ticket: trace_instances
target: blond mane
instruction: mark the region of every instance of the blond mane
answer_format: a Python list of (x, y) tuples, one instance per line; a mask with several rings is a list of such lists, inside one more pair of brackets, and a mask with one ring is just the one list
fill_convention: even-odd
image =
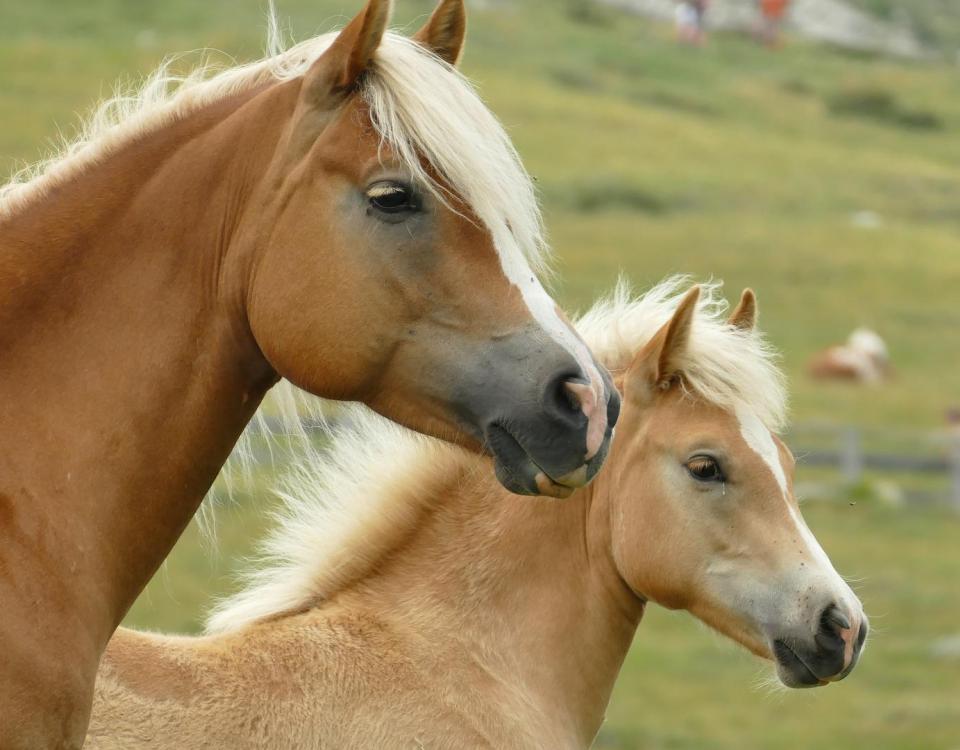
[[(425, 158), (442, 181), (461, 197), (490, 232), (505, 264), (515, 264), (521, 257), (539, 272), (546, 270), (548, 252), (533, 184), (506, 132), (464, 76), (421, 45), (397, 33), (387, 32), (360, 84), (359, 94), (368, 105), (373, 123), (384, 143), (389, 144), (412, 177), (446, 203), (450, 196), (422, 165)], [(180, 58), (168, 58), (137, 89), (119, 92), (96, 107), (91, 116), (81, 123), (79, 137), (62, 145), (54, 156), (18, 171), (0, 191), (0, 218), (11, 215), (33, 200), (41, 199), (52, 186), (71, 178), (145, 134), (160, 129), (211, 104), (268, 83), (299, 78), (332, 43), (337, 33), (324, 34), (285, 49), (271, 8), (266, 57), (256, 61), (224, 68), (206, 60), (185, 75), (174, 72)]]
[[(487, 460), (441, 441), (418, 435), (358, 407), (350, 411), (344, 425), (334, 432), (329, 453), (314, 455), (284, 478), (276, 528), (260, 546), (261, 557), (247, 575), (242, 591), (218, 603), (207, 621), (208, 633), (231, 630), (287, 612), (303, 610), (328, 598), (365, 575), (415, 524), (421, 513), (458, 477), (476, 474), (494, 482)], [(725, 323), (727, 304), (719, 294), (720, 284), (703, 284), (684, 369), (684, 386), (704, 399), (727, 409), (747, 404), (772, 431), (782, 429), (786, 416), (786, 390), (783, 376), (776, 364), (776, 355), (758, 331), (743, 331)], [(623, 369), (672, 314), (689, 282), (682, 276), (666, 280), (638, 298), (632, 296), (627, 285), (621, 282), (610, 296), (596, 304), (575, 324), (598, 358), (614, 372)]]
[[(412, 177), (449, 205), (448, 189), (460, 196), (490, 232), (505, 269), (532, 268), (538, 274), (548, 270), (549, 254), (533, 184), (503, 127), (483, 103), (469, 81), (450, 65), (407, 37), (388, 31), (358, 89), (382, 141), (390, 146)], [(268, 18), (267, 55), (258, 61), (225, 67), (206, 59), (187, 73), (174, 72), (182, 65), (182, 57), (168, 57), (140, 86), (118, 92), (97, 106), (81, 124), (77, 138), (64, 142), (53, 156), (21, 170), (0, 190), (0, 219), (12, 216), (34, 201), (42, 200), (51, 188), (73, 178), (140, 137), (163, 128), (214, 103), (270, 83), (299, 78), (330, 46), (338, 32), (322, 35), (285, 48), (272, 7)], [(270, 449), (304, 464), (316, 460), (310, 437), (303, 428), (303, 415), (323, 419), (316, 401), (284, 382), (272, 391), (237, 445), (208, 498), (233, 497), (234, 488), (251, 476), (254, 435)], [(215, 519), (205, 502), (198, 517), (202, 530), (212, 534)], [(424, 158), (432, 166), (433, 174), (424, 169)], [(434, 174), (450, 188), (442, 187)]]
[[(734, 409), (741, 404), (749, 407), (769, 429), (777, 433), (784, 428), (787, 412), (786, 384), (774, 351), (760, 332), (742, 330), (727, 324), (727, 301), (720, 295), (721, 283), (703, 283), (692, 334), (682, 365), (684, 385), (708, 402), (727, 409)], [(676, 276), (662, 282), (640, 297), (634, 298), (627, 283), (621, 282), (608, 297), (598, 302), (576, 322), (576, 326), (595, 354), (613, 373), (628, 367), (634, 355), (672, 316), (682, 295), (690, 285), (688, 277)]]

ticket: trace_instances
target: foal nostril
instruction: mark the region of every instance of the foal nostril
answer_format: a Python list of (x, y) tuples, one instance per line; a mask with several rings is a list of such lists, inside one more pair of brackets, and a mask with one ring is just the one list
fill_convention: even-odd
[(823, 612), (820, 619), (820, 630), (828, 632), (840, 636), (842, 630), (847, 630), (851, 628), (851, 624), (848, 617), (835, 605), (830, 605)]
[(847, 639), (850, 634), (850, 622), (848, 617), (836, 606), (832, 604), (823, 610), (819, 619), (818, 630), (814, 637), (823, 665), (824, 673), (836, 673), (841, 671), (846, 660), (847, 646)]
[(862, 612), (858, 615), (841, 610), (837, 605), (832, 604), (823, 610), (819, 619), (819, 627), (814, 639), (819, 652), (819, 661), (823, 669), (822, 674), (834, 676), (825, 678), (831, 681), (842, 679), (848, 675), (856, 665), (868, 632), (868, 626), (866, 618)]

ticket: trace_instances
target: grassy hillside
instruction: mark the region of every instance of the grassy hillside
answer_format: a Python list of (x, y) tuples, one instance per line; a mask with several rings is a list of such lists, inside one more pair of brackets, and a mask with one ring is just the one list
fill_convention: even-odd
[[(510, 129), (541, 188), (560, 270), (560, 296), (572, 307), (583, 307), (623, 272), (642, 286), (675, 271), (726, 279), (734, 296), (744, 284), (758, 289), (764, 324), (782, 350), (794, 381), (796, 417), (939, 426), (944, 408), (960, 400), (956, 373), (960, 366), (956, 293), (960, 280), (958, 188), (960, 184), (960, 83), (953, 69), (858, 58), (799, 43), (774, 56), (741, 38), (718, 38), (700, 52), (676, 48), (663, 28), (576, 2), (531, 2), (507, 10), (475, 11), (465, 67)], [(165, 53), (210, 45), (243, 59), (260, 52), (263, 9), (256, 3), (174, 1), (159, 6), (114, 2), (21, 4), (5, 0), (0, 29), (0, 167), (34, 157), (60, 126), (68, 134), (75, 117), (122, 74), (133, 76), (150, 69)], [(873, 393), (815, 386), (802, 377), (804, 361), (820, 347), (841, 339), (857, 324), (874, 325), (888, 340), (900, 375), (894, 384)], [(289, 0), (281, 8), (298, 36), (329, 28), (354, 2)], [(850, 218), (862, 210), (876, 213), (883, 225), (877, 230), (859, 228)], [(422, 16), (428, 3), (400, 2), (400, 23)]]
[[(732, 297), (746, 284), (759, 292), (762, 324), (784, 353), (798, 419), (928, 428), (940, 427), (944, 408), (960, 402), (960, 85), (955, 68), (849, 55), (796, 42), (774, 55), (739, 37), (717, 37), (703, 51), (677, 48), (668, 30), (576, 0), (533, 0), (474, 9), (465, 68), (509, 128), (540, 188), (557, 257), (559, 297), (571, 308), (584, 307), (623, 271), (641, 288), (671, 272), (726, 279)], [(855, 577), (879, 633), (852, 680), (823, 691), (771, 695), (755, 688), (759, 663), (703, 632), (689, 617), (651, 609), (627, 664), (598, 746), (606, 748), (956, 748), (960, 732), (960, 663), (935, 659), (929, 649), (934, 640), (957, 630), (960, 521), (939, 510), (897, 511), (874, 503), (809, 505), (811, 524), (843, 571)], [(163, 4), (113, 0), (0, 2), (0, 171), (36, 156), (60, 126), (63, 130), (122, 74), (142, 75), (169, 52), (215, 46), (242, 60), (261, 51), (263, 7), (254, 0), (169, 0)], [(192, 632), (209, 598), (231, 587), (229, 573), (265, 524), (261, 486), (218, 513), (219, 551), (213, 556), (192, 528), (130, 614), (130, 624)], [(865, 323), (886, 336), (899, 374), (894, 384), (867, 391), (815, 386), (802, 373), (808, 356)], [(280, 0), (282, 14), (298, 37), (327, 29), (355, 9), (360, 0)], [(423, 16), (431, 3), (398, 0), (400, 24)], [(854, 216), (872, 211), (875, 228), (860, 227)], [(915, 0), (911, 7), (937, 9), (936, 0)]]
[(954, 53), (960, 49), (960, 6), (952, 0), (852, 0), (854, 4), (884, 20), (907, 24), (926, 43), (947, 53)]

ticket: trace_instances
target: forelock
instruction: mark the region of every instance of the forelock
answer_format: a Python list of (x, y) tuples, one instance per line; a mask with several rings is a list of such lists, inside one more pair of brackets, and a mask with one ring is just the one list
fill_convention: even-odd
[[(767, 428), (775, 432), (782, 431), (787, 417), (787, 394), (785, 377), (777, 365), (778, 355), (759, 330), (744, 330), (727, 323), (727, 303), (720, 294), (721, 285), (717, 283), (701, 283), (701, 291), (686, 353), (679, 363), (684, 385), (712, 404), (734, 411), (742, 404), (748, 405)], [(672, 316), (690, 283), (688, 277), (676, 276), (667, 279), (640, 296), (633, 296), (628, 285), (622, 281), (609, 296), (598, 302), (576, 322), (576, 326), (599, 360), (613, 372), (622, 371), (632, 362), (634, 356)]]

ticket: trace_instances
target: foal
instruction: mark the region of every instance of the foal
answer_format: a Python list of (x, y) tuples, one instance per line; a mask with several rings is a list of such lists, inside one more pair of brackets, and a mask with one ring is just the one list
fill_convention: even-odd
[[(790, 687), (818, 686), (846, 677), (857, 661), (868, 627), (859, 601), (837, 573), (801, 518), (791, 489), (793, 457), (769, 429), (783, 418), (784, 398), (780, 377), (753, 326), (756, 307), (749, 291), (727, 323), (710, 287), (699, 303), (697, 287), (679, 300), (666, 283), (632, 304), (622, 296), (589, 312), (580, 329), (618, 377), (625, 408), (606, 472), (563, 504), (513, 498), (492, 482), (481, 458), (374, 421), (337, 439), (332, 462), (298, 481), (285, 520), (266, 547), (275, 560), (211, 619), (212, 635), (189, 639), (118, 630), (100, 669), (89, 748), (586, 748), (599, 730), (614, 682), (648, 600), (689, 612), (776, 665), (780, 679)], [(343, 514), (344, 506), (365, 506), (366, 517)]]

